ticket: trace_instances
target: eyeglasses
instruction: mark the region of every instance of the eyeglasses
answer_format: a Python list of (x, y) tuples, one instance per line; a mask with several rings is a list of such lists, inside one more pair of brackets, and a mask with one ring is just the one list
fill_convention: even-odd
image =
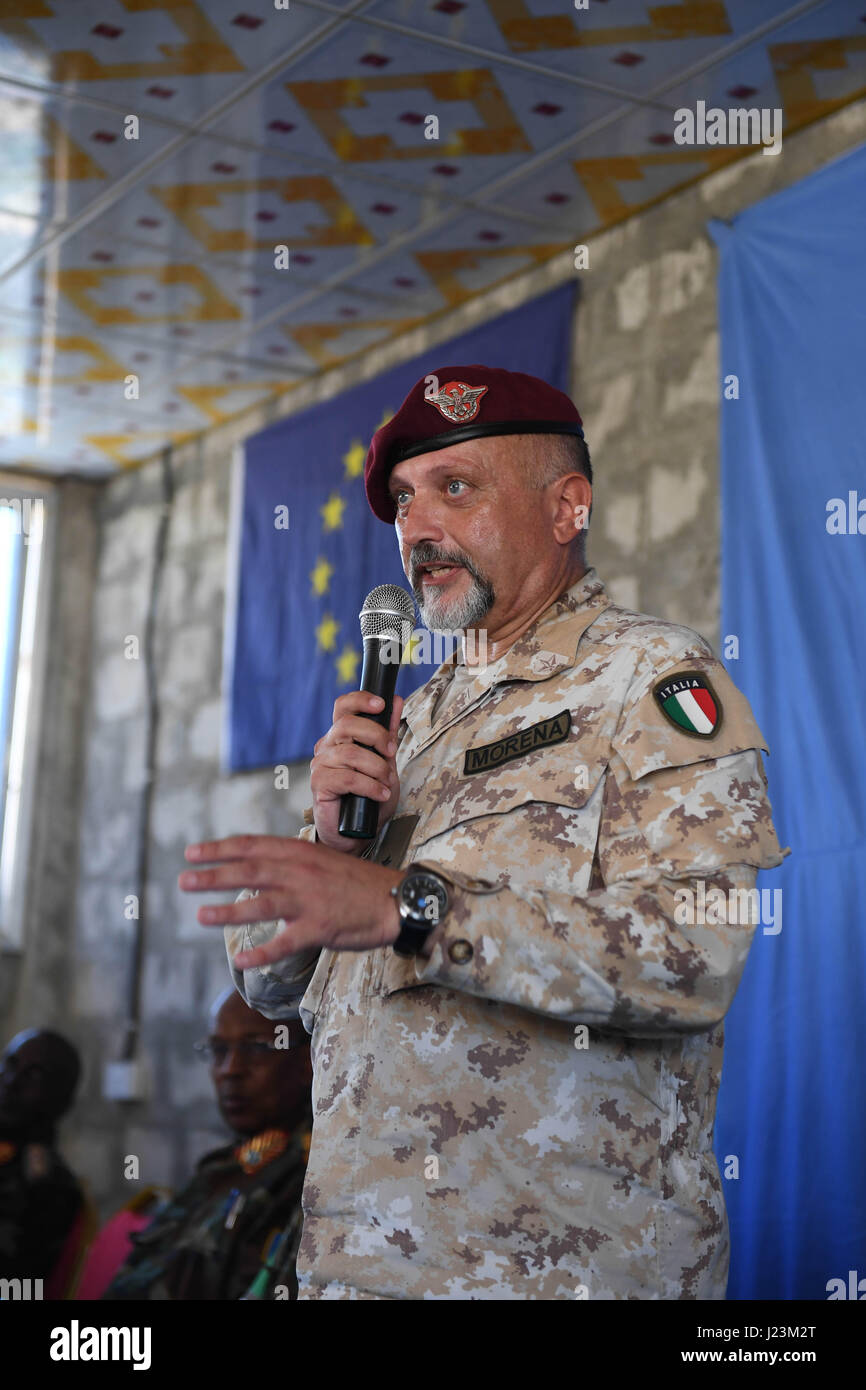
[(300, 1041), (288, 1040), (284, 1047), (262, 1040), (246, 1039), (233, 1043), (218, 1041), (202, 1040), (193, 1045), (195, 1051), (200, 1060), (219, 1066), (224, 1063), (230, 1050), (234, 1050), (246, 1063), (259, 1066), (275, 1053), (286, 1051), (301, 1045)]

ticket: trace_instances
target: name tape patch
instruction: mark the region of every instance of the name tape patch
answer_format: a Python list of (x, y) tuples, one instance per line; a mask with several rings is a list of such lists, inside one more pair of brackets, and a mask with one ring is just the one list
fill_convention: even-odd
[(567, 709), (505, 738), (483, 746), (466, 749), (463, 772), (469, 774), (490, 770), (539, 748), (560, 743), (567, 738), (571, 724), (571, 712)]
[(679, 731), (691, 736), (702, 738), (711, 738), (720, 730), (723, 714), (721, 702), (706, 677), (701, 672), (682, 672), (658, 682), (653, 688), (653, 694), (663, 714)]

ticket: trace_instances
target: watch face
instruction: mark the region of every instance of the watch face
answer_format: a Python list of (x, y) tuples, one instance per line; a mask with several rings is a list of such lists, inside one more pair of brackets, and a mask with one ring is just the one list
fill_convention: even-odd
[(401, 893), (401, 900), (411, 918), (429, 921), (431, 926), (437, 923), (446, 910), (448, 901), (445, 889), (439, 879), (423, 872), (412, 873), (404, 882)]

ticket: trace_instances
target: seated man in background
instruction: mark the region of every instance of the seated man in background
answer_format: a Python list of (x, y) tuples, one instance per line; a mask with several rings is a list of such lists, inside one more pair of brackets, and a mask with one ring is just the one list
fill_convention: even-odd
[(30, 1029), (16, 1035), (0, 1055), (0, 1278), (50, 1279), (84, 1205), (81, 1188), (56, 1148), (55, 1128), (72, 1103), (81, 1071), (77, 1050), (64, 1038), (53, 1031)]
[(145, 1229), (132, 1236), (133, 1251), (102, 1297), (109, 1300), (225, 1300), (296, 1297), (295, 1258), (302, 1227), (301, 1195), (311, 1132), (311, 1067), (309, 1037), (298, 1019), (276, 1025), (249, 1008), (232, 987), (214, 1001), (208, 1039), (197, 1047), (209, 1059), (220, 1112), (238, 1140), (201, 1158), (191, 1181)]

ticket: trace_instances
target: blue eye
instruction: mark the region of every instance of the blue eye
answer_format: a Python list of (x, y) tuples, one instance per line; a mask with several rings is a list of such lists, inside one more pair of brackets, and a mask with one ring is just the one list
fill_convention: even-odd
[(460, 480), (452, 479), (448, 481), (448, 488), (451, 489), (452, 485), (456, 485), (460, 487), (464, 487), (467, 485)]

